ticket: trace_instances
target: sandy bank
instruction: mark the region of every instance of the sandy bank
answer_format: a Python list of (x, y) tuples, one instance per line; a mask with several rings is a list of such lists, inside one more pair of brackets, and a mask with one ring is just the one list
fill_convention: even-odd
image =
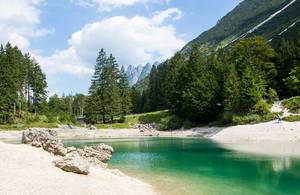
[(268, 141), (277, 142), (300, 142), (300, 122), (286, 122), (284, 121), (279, 123), (276, 121), (270, 121), (272, 122), (263, 123), (252, 125), (244, 125), (236, 126), (225, 128), (211, 137), (213, 139), (220, 142), (227, 143), (231, 143), (260, 142), (264, 142)]
[(86, 176), (65, 172), (53, 166), (52, 162), (55, 157), (41, 149), (39, 149), (26, 145), (19, 145), (5, 144), (0, 142), (0, 194), (41, 194), (45, 195), (62, 194), (74, 194), (72, 195), (92, 194), (154, 194), (150, 186), (139, 181), (124, 175), (118, 171), (114, 171), (108, 169), (92, 168), (90, 174)]

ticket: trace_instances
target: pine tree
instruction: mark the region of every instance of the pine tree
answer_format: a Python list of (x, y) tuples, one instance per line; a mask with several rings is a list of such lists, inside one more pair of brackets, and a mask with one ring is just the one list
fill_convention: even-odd
[(46, 101), (46, 90), (47, 86), (46, 77), (44, 73), (42, 71), (39, 65), (35, 60), (36, 59), (32, 59), (31, 62), (30, 73), (29, 84), (31, 88), (32, 92), (32, 100), (33, 110), (34, 112), (38, 112), (39, 110), (43, 110), (42, 106)]
[(199, 122), (206, 122), (216, 117), (217, 105), (217, 94), (219, 87), (216, 77), (210, 69), (206, 62), (206, 61), (201, 52), (199, 52), (198, 48), (194, 47), (191, 56), (187, 65), (182, 68), (182, 72), (184, 72), (181, 82), (181, 87), (185, 82), (185, 86), (182, 91), (181, 97), (182, 101), (181, 100), (182, 105), (177, 112), (183, 117)]
[(92, 79), (92, 83), (89, 92), (90, 95), (87, 102), (87, 106), (88, 110), (84, 113), (90, 115), (85, 117), (92, 119), (93, 119), (93, 122), (98, 122), (99, 115), (101, 115), (103, 124), (104, 123), (106, 123), (106, 116), (107, 112), (105, 104), (104, 93), (106, 80), (105, 82), (105, 68), (107, 65), (107, 57), (105, 52), (104, 49), (101, 49), (96, 60), (95, 71)]
[(114, 122), (114, 116), (118, 116), (120, 113), (121, 109), (120, 94), (118, 84), (118, 80), (119, 74), (118, 65), (114, 57), (113, 57), (111, 53), (109, 57), (107, 60), (107, 66), (105, 66), (104, 73), (105, 84), (104, 87), (104, 100), (107, 113), (112, 123)]
[(149, 78), (149, 84), (147, 92), (148, 97), (147, 106), (145, 107), (148, 107), (147, 111), (154, 111), (158, 110), (159, 98), (158, 92), (159, 88), (158, 79), (158, 71), (156, 67), (157, 66), (153, 66), (151, 70), (151, 72)]
[(121, 114), (123, 117), (130, 112), (131, 108), (132, 108), (131, 93), (128, 79), (126, 74), (125, 71), (124, 67), (122, 66), (119, 76), (119, 90), (120, 94), (121, 110)]

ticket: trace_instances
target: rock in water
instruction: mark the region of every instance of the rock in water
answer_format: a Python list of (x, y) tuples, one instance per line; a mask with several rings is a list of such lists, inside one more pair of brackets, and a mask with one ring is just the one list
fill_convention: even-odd
[(81, 148), (77, 149), (78, 154), (91, 163), (97, 165), (101, 165), (99, 166), (105, 167), (105, 164), (102, 164), (108, 162), (111, 158), (112, 157), (113, 149), (112, 147), (104, 144), (96, 144), (98, 145), (90, 146), (85, 146)]
[(59, 158), (54, 161), (55, 166), (67, 172), (72, 172), (74, 173), (88, 175), (89, 173), (89, 166), (88, 162), (83, 159), (77, 152), (72, 152), (67, 155), (67, 156)]

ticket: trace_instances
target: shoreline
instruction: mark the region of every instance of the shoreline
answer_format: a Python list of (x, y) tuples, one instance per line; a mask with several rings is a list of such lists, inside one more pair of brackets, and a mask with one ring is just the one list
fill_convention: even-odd
[[(201, 138), (208, 139), (219, 144), (224, 148), (240, 152), (253, 153), (265, 155), (285, 156), (289, 155), (296, 156), (300, 156), (300, 122), (287, 122), (283, 121), (279, 123), (275, 120), (273, 121), (250, 125), (244, 125), (225, 127), (202, 127), (184, 130), (186, 129), (170, 131), (157, 131), (150, 136), (145, 134), (145, 132), (140, 132), (139, 129), (103, 129), (91, 130), (83, 128), (75, 128), (73, 129), (59, 128), (54, 129), (58, 132), (58, 138), (65, 140), (76, 140), (83, 139), (81, 140), (120, 138), (147, 138), (151, 137), (172, 138)], [(21, 139), (22, 131), (0, 131), (0, 141), (11, 143), (18, 143)]]
[(128, 176), (116, 169), (107, 169), (96, 167), (91, 167), (89, 175), (82, 175), (66, 172), (63, 171), (53, 165), (53, 161), (55, 156), (39, 148), (35, 148), (31, 146), (22, 144), (23, 145), (9, 144), (0, 142), (0, 173), (0, 194), (47, 194), (45, 195), (59, 194), (124, 194), (122, 193), (135, 195), (144, 194), (156, 194), (153, 189), (152, 186), (134, 178)]
[[(106, 169), (101, 169), (92, 167), (91, 174), (87, 176), (83, 176), (72, 173), (67, 173), (53, 166), (54, 156), (43, 150), (26, 145), (14, 144), (8, 144), (2, 142), (14, 143), (21, 139), (22, 131), (0, 131), (0, 158), (4, 160), (0, 161), (0, 179), (0, 193), (8, 193), (17, 194), (21, 192), (24, 194), (52, 194), (56, 193), (81, 194), (117, 194), (126, 192), (126, 194), (156, 194), (153, 187), (140, 180), (130, 177), (118, 170)], [(159, 137), (190, 138), (207, 138), (230, 150), (241, 152), (275, 156), (295, 156), (300, 157), (300, 122), (286, 122), (278, 123), (274, 121), (252, 125), (244, 125), (228, 127), (202, 127), (185, 130), (167, 131), (159, 131), (159, 136), (147, 136), (143, 134), (137, 129), (122, 129), (90, 130), (81, 128), (73, 129), (55, 129), (58, 133), (58, 137), (65, 140), (80, 139), (127, 138)], [(48, 182), (39, 182), (46, 180)], [(22, 158), (22, 163), (19, 162)]]
[[(52, 128), (56, 130), (60, 139), (68, 140), (71, 139), (90, 139), (113, 138), (124, 138), (147, 137), (167, 137), (190, 138), (207, 138), (222, 143), (237, 143), (254, 142), (254, 143), (267, 141), (278, 142), (295, 142), (300, 143), (300, 122), (289, 122), (283, 121), (279, 123), (276, 120), (267, 122), (255, 124), (224, 127), (200, 127), (189, 129), (182, 129), (170, 131), (156, 131), (153, 133), (148, 134), (137, 129), (100, 129), (92, 130), (84, 128), (74, 128), (70, 129), (66, 128)], [(21, 140), (23, 130), (19, 131), (13, 130), (0, 130), (0, 141), (12, 141)]]

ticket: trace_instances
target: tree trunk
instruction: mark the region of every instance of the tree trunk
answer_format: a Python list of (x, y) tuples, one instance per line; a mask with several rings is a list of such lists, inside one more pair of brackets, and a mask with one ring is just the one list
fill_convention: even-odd
[(28, 83), (27, 90), (27, 111), (30, 111), (30, 87)]
[(103, 125), (104, 124), (106, 123), (105, 117), (105, 114), (102, 114)]
[(111, 123), (114, 123), (114, 118), (111, 114)]

